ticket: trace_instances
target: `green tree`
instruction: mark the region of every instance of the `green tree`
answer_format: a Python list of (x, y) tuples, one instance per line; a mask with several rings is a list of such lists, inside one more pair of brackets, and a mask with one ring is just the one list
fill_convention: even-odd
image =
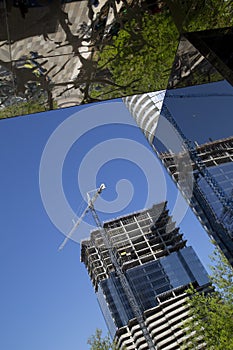
[(233, 22), (233, 9), (231, 0), (208, 0), (204, 1), (202, 0), (198, 0), (195, 7), (190, 6), (190, 10), (188, 16), (185, 17), (185, 29), (189, 31), (202, 30), (221, 28), (228, 27), (232, 26)]
[[(108, 45), (104, 46), (98, 61), (98, 71), (107, 70), (111, 73), (112, 80), (116, 85), (116, 89), (117, 95), (119, 98), (119, 90), (117, 87), (121, 87), (120, 92), (123, 95), (127, 95), (137, 93), (162, 89), (167, 87), (170, 72), (174, 59), (178, 43), (179, 34), (171, 18), (168, 8), (163, 8), (160, 12), (153, 15), (147, 12), (136, 17), (125, 23), (123, 28), (112, 38), (112, 42)], [(97, 84), (92, 91), (92, 97), (98, 98), (99, 97), (110, 98), (114, 97), (113, 92), (113, 86), (107, 86), (104, 90), (100, 84)]]
[(210, 293), (198, 293), (192, 286), (188, 291), (190, 294), (188, 301), (190, 308), (190, 318), (184, 322), (184, 328), (187, 335), (187, 339), (184, 345), (184, 349), (197, 349), (200, 341), (205, 342), (205, 349), (212, 350), (233, 350), (233, 284), (233, 271), (227, 260), (220, 251), (216, 247), (213, 257), (214, 266), (212, 268), (212, 274), (210, 278), (215, 288), (215, 290)]
[(41, 100), (36, 101), (32, 100), (32, 101), (17, 103), (18, 104), (13, 104), (4, 108), (0, 109), (0, 119), (13, 117), (14, 116), (20, 116), (20, 115), (36, 113), (43, 112), (47, 110), (45, 106), (47, 101)]
[(102, 337), (102, 330), (98, 329), (96, 329), (96, 331), (94, 335), (93, 335), (89, 338), (87, 343), (90, 345), (90, 350), (117, 350), (117, 348), (114, 342), (111, 341), (109, 335)]
[(185, 0), (187, 1), (179, 0), (167, 0), (166, 2), (171, 10), (174, 20), (180, 31), (184, 32), (187, 31), (196, 31), (212, 29), (228, 27), (232, 26), (233, 22), (233, 13), (232, 0)]

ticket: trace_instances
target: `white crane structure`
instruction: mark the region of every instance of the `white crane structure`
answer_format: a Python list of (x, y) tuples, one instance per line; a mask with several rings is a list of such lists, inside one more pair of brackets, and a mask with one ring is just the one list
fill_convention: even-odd
[(92, 199), (91, 199), (89, 195), (88, 196), (88, 204), (82, 214), (74, 225), (73, 227), (61, 244), (58, 249), (58, 250), (62, 250), (68, 241), (72, 236), (75, 231), (78, 227), (87, 213), (91, 208), (98, 197), (101, 193), (106, 187), (105, 184), (101, 184), (99, 188), (97, 189), (95, 194)]
[(96, 191), (92, 199), (88, 193), (88, 204), (80, 217), (74, 225), (74, 226), (62, 243), (59, 248), (59, 250), (62, 250), (67, 242), (72, 236), (74, 232), (78, 227), (86, 213), (90, 210), (94, 219), (94, 220), (103, 240), (105, 247), (107, 248), (110, 259), (116, 274), (121, 284), (123, 290), (125, 294), (132, 309), (134, 316), (137, 320), (140, 327), (143, 335), (147, 343), (149, 350), (156, 350), (157, 348), (154, 343), (152, 339), (148, 329), (145, 322), (143, 311), (140, 307), (133, 291), (126, 276), (122, 270), (122, 268), (119, 263), (116, 255), (116, 251), (113, 246), (109, 237), (108, 231), (103, 226), (94, 207), (94, 203), (98, 197), (106, 187), (103, 183)]

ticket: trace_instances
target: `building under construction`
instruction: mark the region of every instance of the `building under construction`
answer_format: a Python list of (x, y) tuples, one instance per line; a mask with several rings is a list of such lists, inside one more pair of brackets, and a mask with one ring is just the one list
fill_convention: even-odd
[[(154, 93), (126, 97), (124, 101), (137, 124), (141, 129), (155, 152), (161, 160), (203, 226), (210, 236), (218, 245), (223, 252), (230, 263), (233, 267), (233, 204), (232, 200), (233, 186), (233, 137), (228, 137), (223, 139), (211, 140), (207, 143), (199, 144), (188, 139), (176, 121), (177, 117), (172, 115), (167, 105), (168, 98), (171, 94), (168, 92), (164, 101), (164, 94), (154, 92)], [(183, 119), (180, 117), (181, 122), (179, 124), (183, 124), (186, 116), (184, 114)], [(191, 121), (188, 129), (192, 128)], [(181, 97), (186, 97), (184, 93)], [(196, 140), (199, 135), (195, 135)]]
[[(209, 234), (213, 237), (228, 259), (231, 264), (233, 264), (233, 216), (229, 208), (225, 208), (215, 193), (210, 187), (205, 178), (200, 174), (196, 164), (192, 161), (192, 166), (194, 179), (192, 196), (189, 200), (194, 211), (200, 221)], [(226, 139), (214, 141), (201, 145), (196, 145), (196, 150), (201, 160), (219, 186), (221, 187), (225, 195), (231, 198), (233, 189), (233, 138), (231, 137)], [(160, 157), (175, 182), (179, 184), (179, 187), (186, 198), (189, 191), (189, 182), (182, 179), (180, 172), (185, 172), (185, 166), (188, 164), (184, 161), (186, 156), (185, 152), (180, 154), (161, 153)]]
[[(92, 282), (102, 311), (111, 335), (115, 340), (119, 349), (127, 348), (132, 350), (153, 349), (180, 349), (185, 337), (184, 332), (181, 327), (181, 323), (188, 318), (188, 308), (185, 300), (187, 287), (191, 283), (201, 290), (208, 288), (209, 281), (207, 274), (192, 247), (187, 247), (183, 235), (173, 221), (166, 207), (166, 202), (155, 205), (151, 208), (109, 221), (104, 223), (103, 230), (108, 239), (108, 247), (104, 241), (101, 229), (91, 232), (90, 238), (81, 243), (81, 261), (85, 264)], [(116, 270), (111, 258), (112, 252), (121, 272), (126, 280), (126, 286), (121, 283), (121, 279)], [(137, 320), (141, 314), (142, 322)]]

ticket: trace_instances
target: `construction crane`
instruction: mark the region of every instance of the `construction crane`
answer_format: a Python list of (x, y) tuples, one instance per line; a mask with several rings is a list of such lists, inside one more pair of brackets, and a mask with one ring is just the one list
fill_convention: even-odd
[(207, 169), (206, 165), (204, 164), (195, 147), (192, 146), (192, 142), (185, 136), (180, 128), (174, 119), (166, 105), (167, 104), (163, 104), (163, 112), (168, 121), (171, 122), (171, 123), (180, 135), (182, 139), (184, 144), (189, 152), (191, 160), (193, 161), (197, 168), (200, 172), (205, 178), (207, 182), (221, 203), (222, 203), (223, 207), (229, 208), (233, 211), (233, 203), (231, 199), (229, 199), (217, 182)]
[[(224, 226), (227, 223), (229, 227), (226, 227), (228, 233), (232, 238), (232, 231), (231, 227), (233, 220), (233, 199), (232, 201), (233, 193), (233, 189), (229, 198), (209, 171), (199, 155), (196, 149), (192, 145), (191, 141), (187, 139), (171, 114), (165, 103), (163, 105), (163, 109), (165, 116), (172, 124), (178, 132), (183, 139), (184, 143), (188, 150), (191, 158), (197, 168), (200, 172), (202, 176), (204, 176), (206, 181), (209, 185), (223, 206), (223, 211), (219, 219), (213, 211), (213, 213), (217, 221)], [(205, 93), (177, 94), (167, 90), (166, 98), (185, 98), (222, 97), (233, 97), (232, 93)]]
[(106, 184), (101, 184), (99, 188), (97, 189), (95, 194), (92, 199), (91, 201), (89, 197), (88, 198), (88, 204), (86, 208), (85, 209), (82, 214), (74, 225), (73, 227), (64, 240), (59, 247), (58, 250), (62, 250), (68, 241), (72, 236), (75, 231), (80, 224), (87, 213), (89, 210), (91, 205), (92, 207), (94, 203), (103, 190), (106, 188), (105, 185)]
[[(164, 102), (163, 105), (163, 113), (166, 118), (174, 127), (182, 138), (184, 144), (189, 152), (190, 157), (193, 162), (200, 173), (205, 179), (208, 184), (213, 191), (220, 202), (223, 206), (225, 214), (226, 213), (232, 217), (233, 215), (233, 199), (229, 198), (215, 179), (209, 171), (199, 155), (197, 149), (193, 146), (191, 141), (187, 139), (187, 138), (182, 131), (171, 114), (168, 108)], [(223, 217), (219, 218), (215, 218), (219, 221), (219, 223), (224, 225), (223, 221)]]
[[(219, 219), (213, 211), (213, 213), (219, 223), (224, 225), (223, 221), (227, 214), (232, 220), (233, 216), (233, 201), (230, 196), (229, 198), (218, 183), (209, 171), (199, 155), (195, 147), (193, 147), (192, 142), (186, 137), (177, 123), (170, 112), (164, 101), (163, 102), (163, 106), (162, 108), (163, 114), (166, 118), (173, 126), (181, 137), (185, 146), (189, 152), (190, 157), (199, 171), (215, 194), (218, 199), (223, 206), (223, 211), (224, 215), (222, 215)], [(201, 94), (197, 93), (189, 94), (174, 94), (169, 91), (166, 94), (166, 98), (179, 98), (212, 97), (233, 97), (233, 94), (229, 93), (213, 93)]]
[[(201, 188), (197, 181), (194, 181), (194, 190), (193, 195), (194, 199), (200, 206), (207, 218), (210, 226), (208, 230), (211, 235), (219, 244), (225, 255), (233, 267), (232, 248), (232, 240), (233, 236), (232, 232), (233, 218), (233, 190), (230, 196), (227, 195), (211, 173), (208, 171), (207, 167), (200, 156), (196, 148), (193, 144), (184, 134), (169, 110), (164, 100), (161, 114), (170, 122), (182, 139), (184, 145), (189, 153), (190, 157), (196, 168), (209, 185), (215, 195), (216, 195), (223, 207), (222, 214), (218, 215), (214, 210), (210, 202)], [(225, 96), (226, 97), (232, 97), (232, 94), (224, 94), (220, 93), (208, 94), (179, 94), (175, 95), (169, 91), (166, 94), (166, 98), (184, 98)], [(226, 239), (226, 236), (230, 236), (231, 240)], [(148, 95), (152, 102), (153, 102), (152, 96)]]
[(71, 238), (75, 230), (77, 229), (85, 215), (86, 215), (88, 211), (91, 211), (93, 218), (100, 233), (104, 244), (107, 250), (113, 267), (117, 277), (118, 277), (121, 284), (123, 290), (127, 298), (130, 305), (135, 318), (136, 318), (141, 329), (143, 335), (147, 343), (149, 350), (156, 350), (156, 346), (155, 346), (147, 327), (145, 323), (143, 312), (140, 307), (134, 294), (127, 278), (122, 270), (122, 268), (119, 263), (116, 255), (116, 251), (113, 246), (111, 241), (109, 238), (109, 234), (107, 230), (103, 226), (94, 207), (94, 203), (98, 197), (106, 187), (103, 183), (96, 191), (92, 199), (88, 193), (88, 204), (86, 208), (74, 226), (60, 246), (59, 250), (63, 249), (68, 240)]

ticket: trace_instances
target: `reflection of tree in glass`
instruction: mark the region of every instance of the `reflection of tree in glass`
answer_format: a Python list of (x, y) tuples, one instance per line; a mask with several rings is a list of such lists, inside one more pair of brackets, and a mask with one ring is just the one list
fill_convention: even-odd
[[(55, 84), (54, 86), (67, 86), (60, 96), (68, 91), (78, 88), (82, 95), (82, 99), (81, 103), (93, 102), (97, 99), (92, 93), (92, 91), (99, 88), (110, 93), (110, 97), (119, 96), (126, 93), (127, 90), (133, 81), (128, 82), (118, 83), (112, 78), (108, 68), (104, 67), (102, 68), (97, 66), (97, 62), (99, 58), (99, 50), (110, 42), (113, 34), (115, 24), (119, 30), (123, 26), (126, 18), (142, 17), (142, 10), (137, 1), (132, 2), (130, 6), (127, 1), (123, 0), (124, 5), (118, 13), (116, 6), (119, 2), (118, 0), (114, 1), (106, 1), (95, 19), (93, 19), (90, 25), (82, 24), (81, 28), (78, 35), (74, 35), (65, 21), (60, 22), (66, 35), (66, 41), (72, 46), (74, 54), (79, 58), (80, 64), (76, 77), (73, 81), (68, 81)], [(113, 22), (107, 27), (105, 26), (110, 8), (113, 10), (114, 16)], [(89, 49), (89, 53), (88, 57), (82, 54), (82, 50), (84, 47)], [(125, 11), (128, 9), (127, 14)]]
[(35, 67), (36, 64), (29, 66), (27, 60), (23, 59), (19, 65), (20, 59), (18, 62), (11, 64), (11, 62), (5, 62), (0, 59), (0, 66), (4, 72), (9, 72), (8, 76), (4, 78), (1, 84), (3, 88), (4, 87), (8, 89), (7, 99), (4, 98), (3, 89), (0, 89), (0, 102), (2, 109), (5, 105), (6, 108), (10, 104), (14, 105), (16, 103), (19, 110), (19, 103), (27, 101), (36, 101), (43, 98), (44, 107), (43, 110), (50, 109), (54, 109), (54, 103), (50, 89), (50, 81), (47, 74), (48, 72), (44, 72), (42, 75), (42, 69), (38, 75), (38, 67)]
[[(15, 81), (14, 94), (18, 97), (28, 99), (28, 93), (32, 93), (28, 86), (32, 82), (39, 85), (42, 90), (48, 95), (46, 103), (49, 109), (54, 109), (54, 99), (58, 105), (63, 103), (68, 95), (76, 96), (77, 104), (95, 101), (104, 98), (111, 98), (129, 94), (153, 90), (158, 86), (166, 87), (168, 77), (176, 46), (177, 31), (171, 22), (168, 11), (164, 6), (164, 1), (138, 0), (105, 0), (99, 4), (98, 12), (95, 11), (94, 2), (88, 0), (85, 21), (81, 22), (77, 16), (77, 24), (74, 15), (69, 16), (70, 7), (61, 5), (61, 0), (48, 1), (44, 0), (37, 0), (45, 14), (35, 22), (39, 29), (34, 31), (32, 35), (35, 39), (33, 57), (28, 57), (29, 52), (23, 52), (26, 57), (26, 63), (17, 66), (16, 62), (1, 62), (5, 69), (10, 70)], [(31, 31), (25, 32), (22, 36), (14, 29), (12, 33), (12, 44), (16, 50), (21, 41), (26, 40)], [(37, 48), (36, 35), (42, 35), (47, 44), (41, 51)], [(65, 52), (67, 47), (69, 55), (65, 55), (60, 61), (56, 58), (61, 56), (60, 52)], [(30, 8), (26, 16), (27, 20), (34, 20), (29, 18)], [(13, 10), (11, 20), (12, 22), (16, 14)], [(54, 37), (55, 23), (58, 31)]]
[(0, 118), (8, 118), (13, 116), (17, 116), (25, 114), (29, 114), (47, 111), (46, 106), (44, 99), (40, 99), (36, 101), (32, 100), (26, 101), (20, 102), (22, 101), (15, 101), (18, 103), (14, 103), (8, 106), (3, 109), (0, 109)]
[(173, 88), (178, 88), (200, 84), (207, 83), (214, 81), (223, 80), (222, 76), (216, 70), (204, 57), (185, 37), (181, 36), (178, 49), (177, 51), (168, 85), (168, 89)]
[(181, 28), (185, 31), (195, 31), (211, 29), (228, 27), (233, 25), (233, 11), (232, 0), (195, 0), (197, 1), (189, 0), (184, 1), (182, 0), (178, 0), (172, 1), (168, 0), (167, 2), (173, 11), (174, 19), (181, 30)]
[[(106, 68), (110, 71), (113, 79), (116, 84), (123, 85), (128, 88), (121, 94), (132, 94), (138, 92), (152, 91), (166, 88), (171, 67), (174, 59), (177, 46), (178, 32), (170, 17), (168, 10), (164, 9), (162, 13), (157, 13), (153, 15), (147, 12), (141, 17), (133, 19), (125, 24), (124, 28), (119, 31), (118, 35), (114, 37), (112, 43), (103, 48), (98, 63), (99, 70)], [(97, 97), (101, 97), (103, 93), (95, 92), (91, 94)]]

